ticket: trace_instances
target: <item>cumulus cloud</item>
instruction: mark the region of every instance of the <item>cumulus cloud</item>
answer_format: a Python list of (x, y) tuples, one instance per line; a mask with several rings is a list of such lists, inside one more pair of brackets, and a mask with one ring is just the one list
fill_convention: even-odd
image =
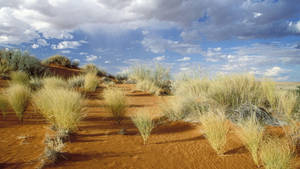
[(87, 63), (88, 62), (92, 62), (96, 60), (101, 58), (101, 56), (91, 55), (87, 55), (86, 58)]
[(83, 44), (84, 43), (88, 43), (85, 41), (64, 41), (60, 42), (60, 43), (56, 45), (52, 45), (51, 48), (56, 50), (57, 49), (66, 49), (70, 48), (68, 49), (73, 49), (77, 48)]
[(164, 56), (157, 56), (159, 57), (155, 57), (153, 60), (157, 61), (161, 61), (165, 60), (166, 57)]
[(189, 57), (183, 57), (183, 58), (176, 60), (179, 61), (188, 61), (192, 59)]
[(265, 76), (270, 77), (274, 77), (278, 76), (283, 73), (287, 72), (288, 70), (283, 69), (277, 66), (275, 66), (271, 68), (266, 70), (266, 72), (264, 74)]

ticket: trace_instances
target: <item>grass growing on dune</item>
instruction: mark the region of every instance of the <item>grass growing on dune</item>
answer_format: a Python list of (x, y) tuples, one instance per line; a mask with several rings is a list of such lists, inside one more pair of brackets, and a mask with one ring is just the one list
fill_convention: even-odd
[(261, 147), (260, 153), (260, 157), (265, 169), (291, 169), (291, 163), (293, 159), (293, 153), (292, 149), (291, 149), (288, 141), (286, 140), (281, 140), (277, 138), (268, 138)]
[(3, 118), (5, 118), (7, 112), (6, 112), (8, 107), (8, 103), (9, 105), (8, 101), (5, 96), (1, 95), (0, 96), (0, 110), (2, 113)]
[(120, 124), (121, 121), (126, 111), (127, 105), (126, 97), (124, 92), (120, 89), (114, 88), (108, 88), (103, 91), (103, 95), (106, 105), (105, 107), (107, 111), (111, 113), (118, 123)]
[(245, 145), (248, 150), (251, 154), (254, 161), (257, 166), (259, 166), (259, 162), (258, 153), (259, 148), (262, 142), (264, 129), (259, 123), (256, 118), (256, 116), (252, 114), (252, 116), (248, 119), (240, 123), (239, 126), (240, 127), (237, 132), (237, 134), (241, 140)]
[(154, 122), (151, 116), (150, 115), (149, 111), (141, 110), (131, 117), (131, 118), (133, 122), (138, 129), (143, 139), (143, 141), (144, 145), (145, 145), (150, 135), (152, 130), (155, 126)]
[(68, 79), (68, 83), (70, 87), (84, 87), (85, 80), (85, 76), (83, 75), (75, 75)]
[(13, 84), (8, 88), (7, 89), (7, 99), (13, 109), (16, 113), (16, 114), (20, 121), (23, 121), (23, 114), (28, 104), (31, 93), (31, 90), (26, 86), (18, 84)]
[(200, 121), (202, 125), (202, 129), (205, 135), (205, 136), (211, 145), (213, 149), (217, 152), (218, 155), (222, 155), (224, 153), (225, 143), (226, 145), (227, 134), (229, 130), (229, 124), (225, 116), (225, 113), (221, 112), (216, 113), (210, 112), (208, 112), (200, 116)]
[(55, 76), (53, 77), (47, 77), (43, 79), (43, 84), (45, 88), (67, 88), (69, 87), (67, 82), (65, 82), (67, 81), (59, 77), (55, 77)]
[(35, 105), (40, 111), (45, 118), (57, 128), (67, 132), (71, 132), (77, 129), (78, 122), (84, 117), (83, 110), (83, 104), (82, 106), (83, 99), (80, 93), (72, 90), (61, 88), (44, 88), (39, 91), (33, 96), (33, 100)]
[(88, 73), (85, 75), (84, 82), (84, 87), (85, 91), (90, 92), (94, 92), (96, 89), (98, 85), (99, 81), (96, 73)]
[(10, 75), (11, 81), (13, 84), (17, 84), (28, 85), (29, 83), (30, 78), (29, 77), (27, 73), (19, 71), (15, 71), (17, 72), (11, 72)]

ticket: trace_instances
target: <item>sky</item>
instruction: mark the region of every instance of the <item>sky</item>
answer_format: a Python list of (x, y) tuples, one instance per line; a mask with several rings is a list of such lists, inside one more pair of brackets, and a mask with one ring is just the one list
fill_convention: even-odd
[(80, 61), (81, 65), (93, 63), (112, 74), (125, 72), (132, 66), (137, 64), (151, 66), (158, 63), (170, 69), (174, 77), (180, 72), (192, 72), (200, 67), (201, 71), (212, 75), (232, 73), (242, 73), (249, 72), (258, 77), (264, 77), (279, 81), (300, 81), (300, 0), (0, 0), (0, 48), (16, 48), (29, 51), (33, 55), (40, 59), (44, 59), (52, 55), (59, 54), (67, 56), (72, 60)]

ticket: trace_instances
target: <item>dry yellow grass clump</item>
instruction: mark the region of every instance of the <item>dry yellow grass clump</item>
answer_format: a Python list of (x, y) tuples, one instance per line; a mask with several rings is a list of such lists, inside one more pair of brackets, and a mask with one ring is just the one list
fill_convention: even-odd
[(12, 72), (10, 73), (11, 83), (18, 84), (28, 85), (29, 83), (30, 78), (29, 77), (27, 73), (19, 71), (15, 72)]
[(229, 130), (229, 124), (226, 118), (225, 113), (221, 111), (217, 111), (217, 113), (212, 112), (204, 113), (204, 114), (200, 116), (200, 121), (202, 125), (202, 129), (205, 135), (205, 136), (213, 148), (217, 153), (219, 155), (223, 154), (224, 153), (225, 143), (226, 145), (227, 134)]
[(8, 103), (9, 105), (8, 101), (5, 96), (1, 95), (0, 96), (0, 110), (2, 113), (3, 118), (5, 118), (5, 117), (7, 113), (6, 111), (8, 107)]
[(126, 97), (124, 92), (120, 89), (116, 88), (108, 88), (103, 91), (103, 95), (106, 105), (106, 110), (110, 112), (119, 124), (120, 124), (121, 121), (126, 111), (127, 105)]
[(72, 90), (61, 88), (44, 88), (39, 91), (33, 96), (33, 100), (35, 105), (40, 111), (44, 117), (58, 129), (63, 131), (70, 132), (74, 131), (77, 127), (78, 122), (84, 117), (83, 108), (83, 103), (82, 105), (83, 100), (81, 94)]
[(150, 135), (152, 130), (155, 126), (154, 122), (151, 116), (150, 115), (149, 111), (148, 111), (144, 109), (137, 112), (136, 113), (136, 114), (131, 117), (132, 120), (135, 125), (138, 129), (143, 139), (143, 143), (146, 144), (146, 142), (148, 139)]
[(259, 166), (258, 150), (259, 150), (260, 145), (262, 142), (264, 129), (263, 126), (261, 126), (257, 120), (255, 115), (251, 114), (253, 115), (248, 119), (244, 121), (239, 124), (239, 129), (237, 130), (237, 134), (243, 143), (244, 143), (248, 150), (251, 154), (254, 161), (257, 166)]
[(16, 113), (16, 114), (20, 121), (23, 121), (23, 114), (28, 104), (31, 93), (31, 89), (26, 86), (19, 84), (13, 84), (8, 88), (7, 89), (7, 99), (11, 106), (13, 108)]
[(97, 74), (95, 73), (87, 73), (85, 76), (84, 83), (84, 87), (85, 91), (92, 92), (94, 92), (96, 89), (98, 85), (99, 81), (97, 77)]
[(69, 87), (67, 82), (65, 82), (67, 81), (59, 77), (55, 77), (55, 76), (53, 77), (47, 77), (43, 79), (43, 84), (45, 88), (67, 88)]
[(260, 153), (260, 157), (265, 169), (290, 169), (291, 167), (291, 163), (293, 159), (293, 153), (292, 149), (289, 144), (289, 142), (285, 139), (281, 140), (277, 138), (268, 138), (261, 147)]

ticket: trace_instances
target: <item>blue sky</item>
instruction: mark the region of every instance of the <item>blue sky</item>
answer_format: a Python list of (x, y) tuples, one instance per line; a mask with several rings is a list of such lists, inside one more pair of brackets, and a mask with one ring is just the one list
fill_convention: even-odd
[(178, 72), (191, 72), (199, 67), (203, 72), (213, 75), (217, 74), (249, 72), (254, 74), (258, 77), (265, 77), (280, 81), (300, 81), (300, 30), (300, 0), (294, 0), (174, 0), (170, 1), (162, 0), (58, 0), (2, 0), (0, 4), (0, 48), (18, 48), (29, 51), (38, 58), (43, 59), (55, 54), (67, 55), (71, 60), (80, 60), (80, 64), (93, 63), (111, 73), (125, 72), (131, 65), (142, 64), (150, 65), (158, 62), (169, 68), (175, 76)]

